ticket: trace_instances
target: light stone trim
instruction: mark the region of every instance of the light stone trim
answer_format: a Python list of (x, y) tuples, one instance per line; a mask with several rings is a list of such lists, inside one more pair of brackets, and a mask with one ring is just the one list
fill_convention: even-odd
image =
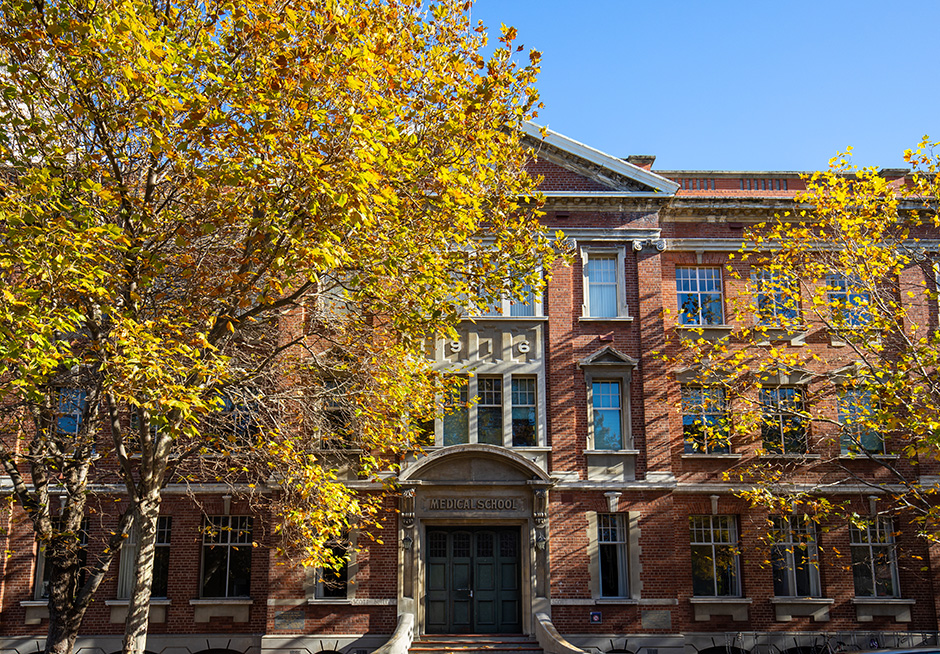
[(570, 479), (566, 477), (556, 479), (553, 488), (558, 489), (587, 490), (598, 490), (607, 491), (611, 490), (626, 491), (666, 491), (675, 490), (677, 485), (674, 477), (670, 475), (668, 479), (650, 479), (649, 473), (647, 480), (633, 480), (628, 482), (618, 481), (603, 481)]
[[(778, 487), (781, 492), (793, 492), (816, 493), (822, 495), (844, 495), (848, 494), (881, 495), (902, 492), (907, 489), (898, 484), (886, 484), (876, 487), (859, 484), (841, 484), (829, 486), (823, 486), (793, 483), (794, 484), (779, 484)], [(753, 489), (753, 485), (739, 484), (678, 482), (673, 492), (687, 494), (708, 494), (712, 493), (725, 494), (735, 494), (748, 491)]]
[[(525, 121), (521, 127), (522, 131), (537, 147), (539, 154), (547, 160), (574, 171), (579, 172), (604, 185), (619, 187), (625, 183), (648, 187), (639, 192), (653, 192), (667, 196), (675, 194), (681, 186), (672, 180), (628, 162), (595, 149), (530, 121)], [(580, 160), (582, 165), (577, 165), (570, 159)]]
[[(512, 446), (511, 389), (513, 377), (534, 378), (536, 383), (536, 448), (547, 448), (547, 395), (545, 365), (545, 317), (524, 317), (492, 319), (483, 317), (464, 320), (458, 330), (458, 340), (452, 341), (438, 340), (434, 345), (434, 367), (439, 370), (467, 376), (467, 393), (470, 398), (476, 397), (480, 376), (502, 377), (503, 440), (501, 447), (525, 450)], [(474, 402), (468, 409), (468, 436), (474, 444), (478, 434), (478, 405)], [(435, 422), (434, 447), (443, 447), (443, 420), (439, 417)], [(547, 469), (548, 456), (536, 453), (528, 456), (540, 467)]]
[(830, 606), (834, 604), (834, 599), (826, 598), (796, 597), (785, 597), (779, 596), (769, 599), (775, 608), (776, 620), (783, 622), (791, 622), (794, 616), (803, 617), (811, 616), (814, 622), (825, 622), (830, 620)]
[(623, 450), (587, 450), (583, 452), (587, 461), (588, 479), (599, 482), (616, 481), (631, 481), (636, 479), (635, 468), (636, 461), (640, 451), (631, 449)]
[(381, 647), (375, 650), (374, 654), (407, 654), (412, 644), (414, 637), (415, 618), (413, 613), (404, 613), (399, 616), (396, 628), (390, 639)]
[(911, 608), (915, 603), (915, 599), (860, 597), (854, 597), (851, 601), (856, 605), (857, 622), (872, 622), (875, 617), (890, 617), (896, 622), (912, 622)]
[(346, 598), (325, 598), (320, 596), (319, 578), (321, 573), (320, 569), (307, 568), (305, 572), (304, 588), (306, 595), (306, 601), (311, 604), (317, 603), (338, 604), (351, 604), (356, 598), (356, 591), (359, 585), (355, 583), (355, 578), (358, 573), (358, 544), (359, 530), (354, 528), (349, 531), (348, 539), (350, 547), (347, 559), (347, 571)]
[[(167, 608), (172, 602), (168, 599), (155, 599), (151, 598), (149, 602), (150, 607), (148, 617), (150, 623), (166, 623)], [(110, 623), (125, 623), (128, 614), (130, 602), (129, 600), (106, 600), (105, 605), (110, 608)]]
[(688, 598), (693, 608), (695, 621), (709, 621), (714, 616), (731, 616), (734, 621), (748, 621), (749, 606), (754, 602), (749, 598), (698, 597), (692, 597)]
[(201, 623), (207, 622), (216, 617), (231, 617), (236, 623), (249, 621), (251, 605), (255, 602), (249, 598), (214, 598), (210, 599), (192, 599), (188, 601), (194, 608), (194, 622)]
[[(632, 396), (630, 387), (633, 373), (639, 362), (631, 357), (618, 351), (611, 346), (607, 346), (580, 361), (578, 365), (583, 372), (586, 386), (587, 402), (588, 439), (585, 455), (597, 455), (593, 464), (588, 456), (588, 478), (592, 480), (607, 481), (631, 481), (635, 479), (635, 457), (638, 452), (633, 449), (634, 441), (632, 430)], [(595, 379), (618, 381), (620, 385), (621, 401), (621, 431), (623, 439), (620, 450), (601, 451), (595, 450), (593, 396), (593, 383)]]
[(601, 597), (601, 581), (598, 524), (598, 512), (588, 511), (585, 515), (587, 522), (587, 550), (589, 558), (589, 585), (592, 599), (586, 601), (591, 604), (604, 603), (638, 603), (641, 599), (643, 585), (642, 578), (642, 566), (640, 560), (642, 549), (640, 545), (640, 529), (639, 524), (641, 512), (636, 511), (618, 512), (626, 517), (627, 541), (627, 585), (630, 597), (619, 598), (607, 597)]
[(25, 608), (25, 615), (24, 624), (29, 625), (38, 625), (45, 619), (49, 618), (48, 600), (22, 600), (19, 605)]
[(635, 241), (661, 240), (661, 228), (641, 228), (619, 229), (577, 227), (563, 230), (567, 240), (579, 242), (584, 241), (602, 242), (620, 245), (626, 242)]
[(546, 654), (585, 654), (585, 652), (574, 645), (567, 640), (557, 630), (554, 626), (549, 615), (544, 612), (536, 612), (535, 617), (535, 631), (538, 642)]
[[(584, 244), (580, 246), (580, 256), (582, 264), (582, 286), (583, 292), (581, 321), (632, 321), (626, 301), (625, 245), (609, 246), (598, 246)], [(617, 315), (612, 317), (591, 316), (589, 303), (590, 287), (587, 272), (588, 263), (592, 255), (616, 256), (616, 273)]]

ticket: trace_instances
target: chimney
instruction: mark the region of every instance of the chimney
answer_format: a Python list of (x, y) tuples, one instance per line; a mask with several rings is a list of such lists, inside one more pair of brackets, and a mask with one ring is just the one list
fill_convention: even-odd
[(651, 169), (656, 157), (655, 155), (631, 155), (626, 158), (627, 162), (649, 171)]

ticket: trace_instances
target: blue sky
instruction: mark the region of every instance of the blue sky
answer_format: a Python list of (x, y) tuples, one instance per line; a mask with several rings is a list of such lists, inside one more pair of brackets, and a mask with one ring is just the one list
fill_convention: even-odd
[(940, 141), (940, 42), (935, 35), (940, 19), (940, 0), (911, 0), (901, 3), (829, 0), (779, 2), (706, 0), (477, 0), (471, 17), (498, 31), (501, 22), (518, 28), (519, 42), (544, 53), (539, 86), (544, 107), (536, 121), (558, 132), (613, 155), (655, 154), (657, 169), (810, 170), (825, 168), (830, 157), (852, 145), (856, 165), (903, 166), (902, 151), (917, 144), (925, 133)]

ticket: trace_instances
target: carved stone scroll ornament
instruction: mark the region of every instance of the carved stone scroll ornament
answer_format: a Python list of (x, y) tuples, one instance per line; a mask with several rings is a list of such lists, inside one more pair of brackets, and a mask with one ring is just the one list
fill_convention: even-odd
[(633, 241), (633, 247), (634, 251), (642, 251), (645, 247), (654, 248), (660, 252), (664, 251), (666, 248), (666, 241), (663, 239), (639, 239)]
[(535, 489), (534, 496), (533, 517), (537, 528), (543, 528), (547, 525), (548, 519), (547, 511), (548, 499), (548, 491), (545, 489)]
[(406, 489), (402, 492), (400, 508), (403, 526), (407, 528), (412, 528), (414, 525), (415, 516), (414, 512), (415, 500), (415, 489)]

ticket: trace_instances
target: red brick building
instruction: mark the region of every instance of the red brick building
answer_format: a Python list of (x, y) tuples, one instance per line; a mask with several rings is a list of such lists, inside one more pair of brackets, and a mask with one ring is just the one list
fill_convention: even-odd
[[(937, 580), (930, 552), (908, 524), (877, 520), (868, 532), (840, 524), (820, 533), (794, 516), (769, 516), (750, 509), (721, 474), (731, 466), (756, 455), (754, 444), (688, 447), (682, 395), (707, 392), (654, 356), (685, 323), (718, 331), (726, 328), (722, 304), (745, 288), (722, 272), (740, 245), (742, 225), (790, 208), (803, 183), (796, 172), (651, 171), (652, 157), (618, 159), (551, 132), (527, 133), (536, 156), (530, 171), (544, 178), (546, 226), (564, 231), (578, 253), (573, 266), (554, 269), (546, 294), (525, 304), (505, 303), (462, 324), (458, 340), (437, 344), (436, 365), (467, 375), (467, 396), (479, 398), (469, 409), (437, 421), (429, 454), (407, 464), (400, 476), (401, 495), (388, 497), (383, 543), (367, 541), (332, 585), (279, 565), (268, 549), (238, 546), (265, 538), (263, 516), (254, 516), (220, 484), (168, 490), (161, 527), (148, 650), (169, 654), (371, 652), (384, 646), (400, 650), (414, 638), (438, 634), (506, 634), (538, 640), (545, 652), (630, 652), (634, 654), (809, 652), (808, 648), (855, 649), (937, 641)], [(43, 593), (43, 561), (30, 533), (7, 511), (0, 592), (0, 651), (33, 652), (45, 634), (47, 611)], [(88, 613), (79, 646), (104, 654), (119, 651), (130, 571), (123, 560)], [(806, 441), (797, 452), (783, 435), (779, 455), (793, 455), (793, 476), (823, 476), (824, 442)], [(114, 525), (104, 498), (88, 520), (88, 539), (101, 538)], [(872, 488), (840, 488), (832, 492), (852, 499), (864, 514), (879, 497)], [(772, 523), (787, 545), (772, 550), (761, 540)], [(779, 379), (776, 394), (798, 393), (799, 379)], [(824, 360), (835, 351), (830, 343), (808, 339)], [(878, 480), (876, 464), (860, 460), (859, 474)], [(691, 295), (701, 313), (692, 319), (682, 307)], [(223, 527), (212, 537), (203, 529), (207, 522)], [(908, 468), (912, 477), (937, 471)]]

